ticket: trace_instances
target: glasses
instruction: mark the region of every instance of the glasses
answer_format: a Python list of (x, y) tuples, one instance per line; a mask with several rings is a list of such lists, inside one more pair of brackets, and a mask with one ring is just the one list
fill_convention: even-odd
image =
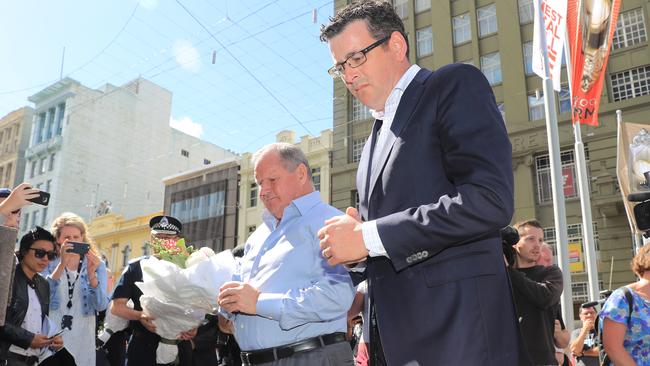
[(34, 250), (35, 257), (39, 258), (39, 259), (44, 257), (47, 256), (47, 259), (51, 261), (57, 258), (57, 253), (54, 251), (47, 251), (43, 249), (37, 248), (29, 248), (30, 250)]
[(388, 40), (391, 36), (390, 35), (375, 42), (369, 46), (361, 50), (354, 53), (347, 58), (343, 61), (336, 64), (329, 69), (328, 70), (329, 75), (335, 78), (338, 77), (343, 77), (344, 72), (346, 64), (351, 68), (355, 68), (360, 66), (366, 62), (367, 58), (366, 54), (375, 48)]

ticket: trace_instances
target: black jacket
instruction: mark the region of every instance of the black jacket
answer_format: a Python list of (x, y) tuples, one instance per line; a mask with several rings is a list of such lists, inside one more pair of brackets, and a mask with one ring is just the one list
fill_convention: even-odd
[(29, 300), (27, 288), (29, 283), (33, 283), (36, 293), (41, 305), (42, 319), (49, 313), (49, 302), (50, 292), (48, 282), (37, 273), (31, 281), (25, 275), (19, 263), (16, 267), (11, 301), (7, 309), (6, 321), (4, 326), (0, 327), (0, 360), (5, 359), (9, 348), (13, 344), (25, 349), (28, 349), (35, 335), (21, 327), (28, 308)]

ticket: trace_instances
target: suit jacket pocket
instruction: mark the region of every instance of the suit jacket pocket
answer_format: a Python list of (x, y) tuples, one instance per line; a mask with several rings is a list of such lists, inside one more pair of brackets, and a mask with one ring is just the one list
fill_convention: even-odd
[(476, 250), (457, 253), (455, 255), (435, 262), (429, 263), (423, 269), (423, 274), (428, 287), (438, 286), (447, 283), (475, 277), (490, 275), (494, 275), (500, 272), (500, 266), (503, 267), (505, 263), (495, 260), (494, 254), (486, 250)]

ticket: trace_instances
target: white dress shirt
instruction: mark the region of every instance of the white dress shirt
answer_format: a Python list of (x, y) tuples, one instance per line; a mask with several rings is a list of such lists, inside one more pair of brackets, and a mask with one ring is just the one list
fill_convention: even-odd
[[(375, 152), (381, 151), (386, 141), (386, 137), (391, 127), (394, 117), (402, 96), (404, 92), (421, 68), (414, 64), (404, 73), (391, 92), (385, 103), (384, 109), (380, 111), (371, 110), (371, 114), (375, 118), (383, 121), (374, 149)], [(376, 221), (372, 220), (362, 223), (362, 233), (365, 245), (369, 252), (370, 256), (388, 256), (384, 246), (378, 233)], [(373, 159), (371, 167), (372, 170), (379, 168), (377, 158), (378, 154), (373, 152)], [(370, 175), (371, 171), (366, 174)]]

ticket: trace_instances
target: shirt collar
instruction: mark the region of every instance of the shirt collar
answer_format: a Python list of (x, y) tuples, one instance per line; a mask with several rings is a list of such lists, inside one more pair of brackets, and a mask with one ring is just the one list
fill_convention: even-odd
[(385, 103), (384, 110), (380, 111), (370, 110), (373, 118), (382, 120), (393, 117), (395, 113), (403, 92), (415, 77), (421, 68), (416, 64), (412, 64), (399, 80), (389, 95)]
[[(293, 200), (290, 205), (285, 208), (283, 214), (283, 218), (286, 220), (298, 216), (302, 216), (312, 208), (321, 202), (320, 191), (314, 191), (305, 195), (304, 195)], [(276, 229), (280, 222), (280, 221), (272, 215), (269, 211), (265, 209), (262, 216), (263, 221), (269, 228)]]

